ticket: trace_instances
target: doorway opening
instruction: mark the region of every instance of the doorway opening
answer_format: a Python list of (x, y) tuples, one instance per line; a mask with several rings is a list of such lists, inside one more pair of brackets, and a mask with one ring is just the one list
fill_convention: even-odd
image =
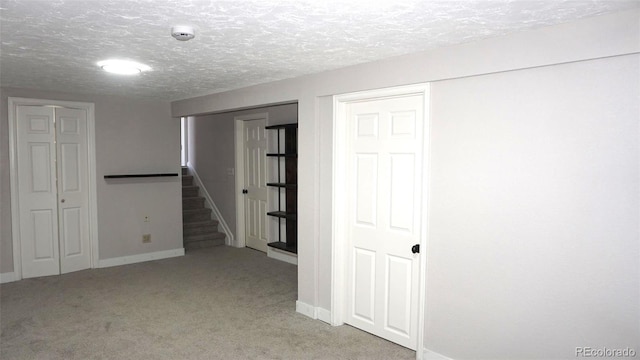
[(248, 247), (266, 252), (267, 256), (297, 265), (297, 107), (297, 103), (286, 104), (269, 106), (234, 113), (236, 185), (236, 238), (238, 247)]
[[(205, 199), (205, 206), (212, 209), (212, 214), (219, 223), (221, 229), (227, 236), (227, 245), (238, 247), (247, 247), (247, 226), (257, 237), (258, 244), (248, 246), (255, 249), (262, 245), (259, 250), (274, 258), (279, 255), (285, 255), (280, 260), (296, 263), (297, 254), (270, 248), (268, 243), (286, 240), (287, 225), (292, 226), (295, 222), (269, 215), (266, 213), (286, 212), (288, 200), (294, 200), (297, 207), (296, 197), (291, 196), (287, 197), (286, 192), (297, 191), (297, 186), (291, 186), (286, 179), (287, 159), (297, 159), (293, 151), (287, 151), (285, 130), (280, 130), (281, 144), (278, 150), (278, 128), (295, 124), (294, 128), (297, 132), (298, 108), (296, 102), (282, 104), (266, 105), (249, 109), (233, 110), (217, 113), (188, 116), (181, 126), (186, 129), (181, 132), (190, 173)], [(249, 158), (245, 153), (245, 134), (252, 127), (256, 147)], [(258, 172), (246, 175), (245, 164), (253, 164), (255, 168), (262, 169), (262, 175)], [(246, 206), (247, 195), (261, 195), (261, 199), (253, 199), (250, 206)], [(257, 220), (246, 221), (247, 209), (251, 209)], [(264, 122), (250, 127), (254, 122), (258, 123), (261, 118)], [(279, 251), (274, 257), (269, 253)], [(279, 155), (268, 157), (266, 153)], [(266, 192), (266, 199), (262, 196), (261, 192)], [(298, 232), (294, 230), (289, 229), (289, 233)], [(277, 177), (279, 172), (281, 177), (279, 182)], [(243, 194), (243, 189), (247, 189), (247, 194)], [(280, 162), (280, 172), (277, 166)], [(252, 189), (245, 185), (252, 185)]]

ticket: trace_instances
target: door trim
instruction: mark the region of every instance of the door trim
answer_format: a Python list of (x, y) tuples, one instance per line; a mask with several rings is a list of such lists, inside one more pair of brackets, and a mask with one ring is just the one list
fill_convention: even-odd
[(10, 179), (11, 193), (12, 238), (13, 254), (13, 264), (15, 280), (22, 280), (21, 247), (19, 193), (18, 189), (19, 183), (17, 168), (17, 106), (53, 106), (85, 110), (87, 114), (87, 145), (89, 197), (89, 233), (91, 249), (90, 268), (96, 268), (99, 262), (97, 220), (97, 199), (95, 129), (95, 103), (37, 99), (12, 97), (8, 97), (9, 147)]
[(419, 94), (423, 96), (424, 100), (423, 160), (423, 196), (421, 200), (422, 216), (422, 224), (420, 238), (420, 246), (422, 250), (419, 255), (420, 261), (418, 299), (418, 326), (416, 359), (421, 359), (424, 347), (424, 333), (426, 289), (426, 265), (428, 245), (428, 216), (430, 165), (428, 153), (429, 145), (429, 115), (430, 83), (419, 84), (337, 95), (333, 96), (333, 147), (332, 162), (333, 166), (332, 223), (332, 237), (331, 241), (332, 251), (331, 276), (331, 324), (335, 326), (344, 324), (347, 304), (346, 273), (347, 236), (346, 211), (349, 195), (347, 191), (347, 160), (344, 155), (348, 149), (346, 113), (346, 108), (348, 103)]
[[(266, 112), (252, 114), (237, 116), (234, 117), (235, 136), (235, 176), (236, 212), (236, 230), (235, 243), (233, 246), (241, 248), (246, 246), (245, 225), (245, 210), (244, 197), (241, 191), (244, 187), (244, 165), (245, 165), (243, 153), (244, 153), (244, 139), (243, 135), (245, 126), (245, 121), (258, 120), (264, 119), (267, 126), (269, 114)], [(266, 176), (269, 178), (268, 166), (266, 169), (267, 173)], [(267, 138), (267, 148), (269, 146)], [(269, 233), (269, 228), (266, 232)], [(265, 225), (268, 227), (268, 223)]]

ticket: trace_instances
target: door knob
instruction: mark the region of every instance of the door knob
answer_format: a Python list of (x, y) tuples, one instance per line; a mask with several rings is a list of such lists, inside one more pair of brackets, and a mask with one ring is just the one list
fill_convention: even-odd
[(247, 189), (243, 189), (242, 192), (243, 194), (247, 194), (248, 192), (248, 190)]
[(411, 250), (413, 254), (419, 253), (420, 251), (420, 246), (421, 245), (417, 244), (413, 246), (412, 246)]
[(64, 203), (65, 201), (65, 199), (61, 199), (61, 203)]

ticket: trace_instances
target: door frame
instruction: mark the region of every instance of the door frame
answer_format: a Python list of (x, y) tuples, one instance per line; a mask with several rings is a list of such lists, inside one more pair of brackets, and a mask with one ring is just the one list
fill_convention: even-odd
[(9, 149), (12, 230), (13, 261), (14, 277), (16, 281), (22, 279), (21, 244), (19, 198), (19, 188), (17, 150), (17, 106), (48, 106), (69, 108), (85, 110), (87, 115), (87, 146), (88, 172), (89, 220), (90, 268), (96, 268), (99, 261), (99, 249), (97, 225), (97, 192), (95, 130), (95, 103), (38, 99), (14, 97), (8, 97)]
[[(244, 196), (241, 191), (244, 187), (244, 177), (245, 173), (244, 168), (245, 164), (244, 157), (244, 147), (245, 143), (244, 138), (245, 121), (260, 120), (265, 120), (265, 124), (268, 124), (269, 112), (261, 112), (252, 114), (237, 116), (234, 117), (235, 138), (235, 176), (236, 212), (236, 231), (235, 242), (233, 246), (241, 248), (246, 246), (245, 225), (246, 227)], [(269, 234), (269, 223), (265, 223), (267, 234)], [(265, 169), (267, 178), (269, 178), (269, 171), (267, 166)], [(269, 142), (267, 137), (267, 150), (269, 146)], [(267, 196), (267, 207), (269, 199)]]
[(343, 94), (333, 96), (333, 160), (332, 228), (331, 299), (331, 324), (336, 326), (345, 324), (347, 300), (346, 278), (347, 250), (347, 205), (350, 197), (347, 191), (348, 177), (348, 160), (343, 155), (348, 151), (349, 143), (347, 138), (348, 126), (346, 119), (346, 108), (349, 103), (420, 94), (424, 97), (423, 156), (423, 196), (421, 202), (422, 215), (420, 241), (419, 265), (418, 314), (418, 328), (416, 358), (421, 360), (424, 347), (424, 335), (426, 288), (426, 280), (428, 233), (428, 216), (430, 165), (428, 149), (429, 143), (430, 113), (429, 109), (430, 95), (430, 83), (418, 84)]

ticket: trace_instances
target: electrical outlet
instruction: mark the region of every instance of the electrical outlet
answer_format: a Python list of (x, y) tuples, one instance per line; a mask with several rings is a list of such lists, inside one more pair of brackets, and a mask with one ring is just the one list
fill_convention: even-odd
[(142, 238), (142, 242), (145, 243), (150, 243), (151, 241), (151, 234), (143, 234)]

